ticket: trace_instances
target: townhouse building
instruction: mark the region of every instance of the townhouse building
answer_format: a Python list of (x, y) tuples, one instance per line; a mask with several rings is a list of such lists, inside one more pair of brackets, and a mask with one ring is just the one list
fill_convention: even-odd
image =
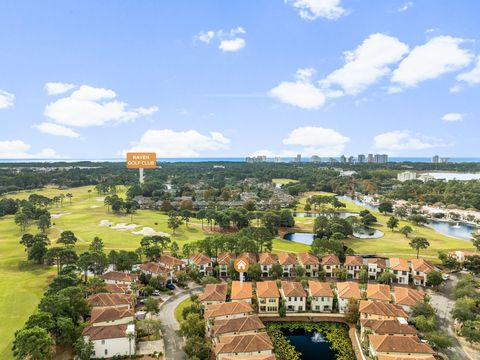
[(410, 312), (412, 307), (419, 302), (424, 301), (425, 295), (423, 292), (415, 289), (403, 287), (395, 286), (394, 289), (394, 296), (395, 304), (400, 305), (406, 312)]
[(437, 271), (432, 263), (422, 258), (414, 259), (410, 260), (414, 284), (420, 286), (426, 286), (427, 282), (427, 278), (428, 274), (432, 272)]
[(367, 258), (368, 271), (369, 279), (372, 280), (378, 280), (378, 278), (386, 269), (386, 260), (382, 258), (369, 258), (368, 260)]
[(268, 252), (264, 252), (259, 254), (259, 260), (258, 262), (260, 266), (262, 273), (261, 277), (269, 277), (270, 275), (270, 271), (273, 265), (274, 264), (278, 263), (278, 256), (275, 254)]
[(324, 271), (327, 277), (336, 277), (336, 271), (342, 266), (338, 256), (334, 255), (327, 255), (322, 257), (321, 262)]
[(197, 268), (202, 276), (212, 276), (213, 274), (213, 261), (208, 255), (201, 253), (197, 253), (190, 257), (189, 262), (191, 264)]
[(253, 293), (253, 291), (252, 282), (238, 281), (232, 281), (231, 292), (231, 297), (230, 297), (232, 302), (239, 301), (244, 301), (250, 304), (252, 303)]
[(409, 284), (410, 274), (410, 270), (408, 262), (406, 259), (398, 258), (390, 258), (388, 262), (388, 267), (393, 274), (394, 274), (396, 278), (394, 281), (395, 283), (408, 285)]
[(367, 286), (367, 299), (370, 300), (388, 302), (392, 301), (391, 300), (391, 296), (390, 287), (389, 285), (381, 284), (373, 284), (369, 283)]
[(344, 313), (346, 310), (350, 299), (359, 300), (361, 299), (361, 294), (359, 286), (357, 282), (346, 281), (348, 282), (340, 282), (336, 284), (338, 303), (338, 309), (340, 313)]
[(211, 336), (214, 343), (218, 343), (221, 336), (229, 336), (241, 334), (251, 334), (260, 332), (265, 330), (265, 326), (258, 316), (259, 315), (251, 315), (249, 316), (232, 319), (217, 320), (213, 326), (211, 330)]
[(321, 282), (312, 280), (308, 280), (308, 295), (311, 300), (310, 307), (311, 311), (327, 312), (331, 312), (333, 308), (333, 304), (334, 294), (331, 288), (329, 283), (325, 282)]
[(228, 269), (230, 265), (230, 263), (234, 261), (236, 257), (234, 253), (227, 252), (223, 252), (218, 255), (217, 262), (219, 270), (219, 273), (220, 277), (227, 277), (228, 275)]
[(118, 324), (120, 325), (98, 326), (88, 326), (83, 330), (82, 335), (85, 342), (91, 342), (93, 346), (92, 358), (111, 358), (115, 356), (125, 356), (134, 355), (136, 350), (135, 341), (135, 325), (131, 324)]
[(371, 357), (379, 359), (387, 359), (392, 357), (395, 359), (405, 359), (428, 360), (434, 360), (435, 351), (427, 344), (423, 342), (416, 336), (390, 335), (368, 335), (369, 343), (369, 352)]
[(286, 308), (288, 312), (301, 312), (306, 310), (306, 299), (307, 295), (301, 283), (297, 282), (282, 281), (281, 286), (280, 293), (285, 303)]
[(284, 252), (280, 252), (278, 255), (278, 260), (283, 269), (283, 277), (290, 277), (294, 276), (295, 272), (295, 268), (297, 263), (297, 259), (295, 255), (291, 253)]
[(361, 300), (359, 305), (360, 319), (363, 320), (397, 320), (401, 319), (405, 320), (408, 318), (408, 314), (404, 311), (402, 307), (390, 303), (378, 301), (365, 300)]
[(241, 359), (249, 359), (249, 357), (255, 357), (255, 359), (273, 354), (273, 345), (271, 340), (265, 332), (259, 332), (261, 333), (247, 334), (243, 334), (228, 336), (221, 336), (214, 347), (213, 352), (216, 360)]
[(217, 304), (222, 303), (226, 301), (227, 293), (227, 283), (222, 283), (220, 284), (207, 284), (202, 294), (200, 294), (198, 298), (202, 305), (205, 306), (213, 304)]
[(350, 279), (359, 279), (359, 275), (363, 267), (363, 258), (360, 256), (347, 255), (345, 259), (344, 267), (346, 268), (349, 280)]
[(318, 258), (313, 254), (309, 252), (302, 252), (297, 254), (298, 262), (298, 264), (302, 266), (305, 270), (305, 275), (308, 277), (318, 277), (320, 268), (320, 262)]
[(259, 313), (278, 313), (279, 307), (280, 292), (275, 281), (265, 281), (261, 282), (256, 282), (256, 293), (258, 308)]

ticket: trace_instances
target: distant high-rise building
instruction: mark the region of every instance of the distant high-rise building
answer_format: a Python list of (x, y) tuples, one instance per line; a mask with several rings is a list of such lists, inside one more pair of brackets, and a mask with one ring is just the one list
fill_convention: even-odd
[(368, 153), (368, 157), (367, 159), (368, 163), (373, 163), (374, 161), (374, 155), (370, 153), (369, 155)]
[(439, 162), (439, 157), (438, 155), (434, 155), (432, 158), (432, 163), (438, 164)]
[(352, 156), (350, 156), (347, 161), (348, 161), (349, 164), (354, 164), (355, 162), (355, 158)]
[(366, 158), (364, 154), (360, 154), (359, 156), (358, 154), (357, 161), (359, 163), (364, 163), (366, 162)]
[(293, 162), (300, 163), (302, 161), (301, 158), (301, 154), (297, 154), (297, 155), (293, 160)]
[(381, 164), (388, 163), (388, 155), (386, 154), (375, 154), (374, 161), (376, 163)]
[(440, 163), (447, 163), (449, 162), (449, 158), (445, 157), (441, 157), (439, 160)]
[(274, 161), (277, 163), (279, 163), (283, 162), (283, 159), (280, 157), (275, 157)]
[(247, 163), (252, 163), (265, 162), (267, 161), (267, 157), (263, 155), (259, 155), (257, 156), (247, 157), (246, 160)]
[(340, 158), (340, 162), (342, 163), (346, 163), (347, 159), (346, 159), (345, 155), (341, 155)]
[(312, 155), (310, 159), (310, 161), (314, 163), (318, 163), (321, 162), (321, 158), (317, 155)]

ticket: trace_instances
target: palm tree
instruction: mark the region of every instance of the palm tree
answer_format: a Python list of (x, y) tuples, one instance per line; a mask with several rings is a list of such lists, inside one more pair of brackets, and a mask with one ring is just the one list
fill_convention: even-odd
[(416, 250), (417, 252), (417, 260), (419, 257), (419, 253), (420, 249), (424, 249), (428, 248), (430, 244), (429, 244), (428, 240), (424, 237), (416, 237), (412, 239), (409, 244), (411, 248)]
[(71, 193), (67, 193), (66, 196), (67, 198), (68, 196), (70, 204), (71, 206), (73, 194)]

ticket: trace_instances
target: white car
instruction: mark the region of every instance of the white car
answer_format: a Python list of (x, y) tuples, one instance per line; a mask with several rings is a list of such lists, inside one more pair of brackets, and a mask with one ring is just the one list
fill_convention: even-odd
[(451, 275), (446, 274), (442, 274), (442, 279), (445, 281), (449, 280), (450, 276)]
[(160, 291), (158, 290), (154, 290), (152, 294), (154, 296), (160, 296)]

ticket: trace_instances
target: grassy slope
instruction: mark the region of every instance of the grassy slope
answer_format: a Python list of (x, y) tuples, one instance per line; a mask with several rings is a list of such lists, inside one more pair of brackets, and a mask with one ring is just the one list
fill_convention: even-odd
[[(354, 249), (356, 253), (376, 253), (391, 256), (398, 256), (408, 258), (416, 255), (414, 251), (408, 246), (409, 240), (397, 231), (393, 232), (385, 226), (389, 217), (377, 212), (371, 211), (377, 217), (378, 223), (373, 227), (385, 233), (383, 237), (376, 239), (356, 239), (348, 240), (348, 245)], [(473, 250), (472, 244), (467, 241), (446, 236), (424, 226), (417, 226), (407, 221), (400, 221), (399, 228), (406, 225), (410, 225), (415, 231), (409, 237), (421, 236), (426, 237), (430, 244), (429, 248), (419, 253), (423, 256), (436, 261), (439, 251), (464, 250)], [(296, 218), (297, 227), (301, 230), (311, 232), (313, 227), (313, 218)], [(364, 208), (351, 202), (344, 201), (347, 207), (341, 211), (358, 212), (365, 209)], [(300, 201), (301, 205), (305, 203), (306, 196), (310, 196), (315, 193), (307, 193)], [(304, 207), (298, 206), (299, 211)]]
[(179, 304), (175, 310), (175, 316), (176, 320), (180, 323), (183, 321), (182, 314), (183, 309), (192, 304), (191, 298), (189, 297), (183, 301)]

